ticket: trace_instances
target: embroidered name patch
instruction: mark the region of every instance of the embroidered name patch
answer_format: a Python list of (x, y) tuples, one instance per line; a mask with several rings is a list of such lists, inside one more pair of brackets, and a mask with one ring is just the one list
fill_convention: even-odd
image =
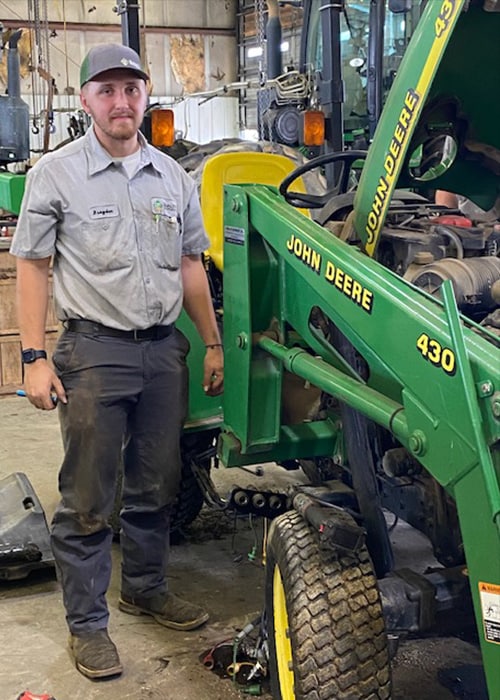
[(90, 208), (89, 213), (91, 219), (99, 219), (117, 217), (119, 216), (119, 211), (117, 205), (98, 205)]

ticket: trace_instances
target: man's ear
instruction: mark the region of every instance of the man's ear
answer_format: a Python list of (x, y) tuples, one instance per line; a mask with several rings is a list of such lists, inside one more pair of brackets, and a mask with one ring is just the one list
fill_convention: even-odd
[(84, 86), (81, 90), (80, 95), (80, 101), (83, 108), (86, 113), (89, 114), (89, 110), (85, 94), (85, 91)]

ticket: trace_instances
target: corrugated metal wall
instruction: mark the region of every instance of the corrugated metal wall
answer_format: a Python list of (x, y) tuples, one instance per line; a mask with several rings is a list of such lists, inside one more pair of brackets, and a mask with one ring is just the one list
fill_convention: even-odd
[[(176, 128), (189, 140), (203, 142), (218, 138), (237, 136), (239, 131), (237, 96), (217, 97), (204, 102), (199, 98), (187, 98), (190, 93), (214, 90), (236, 79), (237, 67), (236, 22), (236, 0), (142, 0), (139, 16), (142, 56), (152, 78), (151, 101), (172, 105), (176, 114)], [(31, 146), (35, 151), (43, 148), (42, 128), (47, 104), (47, 81), (43, 76), (48, 74), (53, 78), (56, 94), (53, 101), (54, 119), (49, 144), (50, 149), (67, 138), (68, 115), (79, 107), (79, 65), (86, 52), (94, 45), (109, 41), (122, 43), (120, 19), (113, 10), (115, 3), (101, 0), (0, 0), (0, 21), (4, 26), (4, 38), (11, 29), (26, 28), (26, 37), (21, 49), (23, 76), (21, 86), (22, 97), (29, 103), (33, 121), (41, 133), (31, 135)], [(0, 90), (5, 90), (6, 48), (0, 66)], [(32, 30), (35, 14), (40, 18), (39, 31)]]

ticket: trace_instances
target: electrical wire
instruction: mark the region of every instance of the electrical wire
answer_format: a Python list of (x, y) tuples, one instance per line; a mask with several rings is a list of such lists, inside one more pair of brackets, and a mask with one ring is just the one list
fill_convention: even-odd
[(64, 44), (66, 83), (66, 101), (68, 112), (70, 109), (69, 70), (68, 50), (67, 35), (67, 26), (66, 13), (65, 0), (62, 0), (63, 18), (63, 28)]
[(254, 544), (251, 551), (247, 554), (248, 558), (251, 562), (255, 561), (257, 551), (258, 547), (258, 538), (256, 529), (254, 523), (253, 519), (253, 515), (250, 513), (248, 516), (249, 525), (254, 538)]
[[(32, 24), (32, 19), (26, 17), (19, 14), (19, 13), (12, 9), (12, 6), (4, 0), (0, 0), (0, 5), (8, 9), (10, 13), (14, 15), (22, 23), (30, 25)], [(66, 56), (69, 61), (75, 66), (79, 67), (79, 62), (75, 60), (70, 57), (66, 50)], [(64, 53), (62, 49), (51, 43), (51, 49), (59, 52)], [(28, 5), (28, 15), (29, 13), (29, 3)]]
[(268, 525), (269, 521), (268, 518), (263, 518), (263, 527), (262, 550), (262, 564), (264, 568), (266, 565), (266, 553), (267, 549), (268, 531)]

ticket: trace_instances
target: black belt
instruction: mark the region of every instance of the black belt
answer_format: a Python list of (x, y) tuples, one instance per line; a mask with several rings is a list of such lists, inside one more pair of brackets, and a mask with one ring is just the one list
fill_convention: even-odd
[(122, 330), (106, 326), (96, 322), (80, 319), (70, 319), (62, 322), (67, 331), (85, 333), (91, 335), (101, 335), (136, 341), (159, 340), (168, 337), (172, 332), (174, 328), (174, 324), (153, 326), (145, 329)]

